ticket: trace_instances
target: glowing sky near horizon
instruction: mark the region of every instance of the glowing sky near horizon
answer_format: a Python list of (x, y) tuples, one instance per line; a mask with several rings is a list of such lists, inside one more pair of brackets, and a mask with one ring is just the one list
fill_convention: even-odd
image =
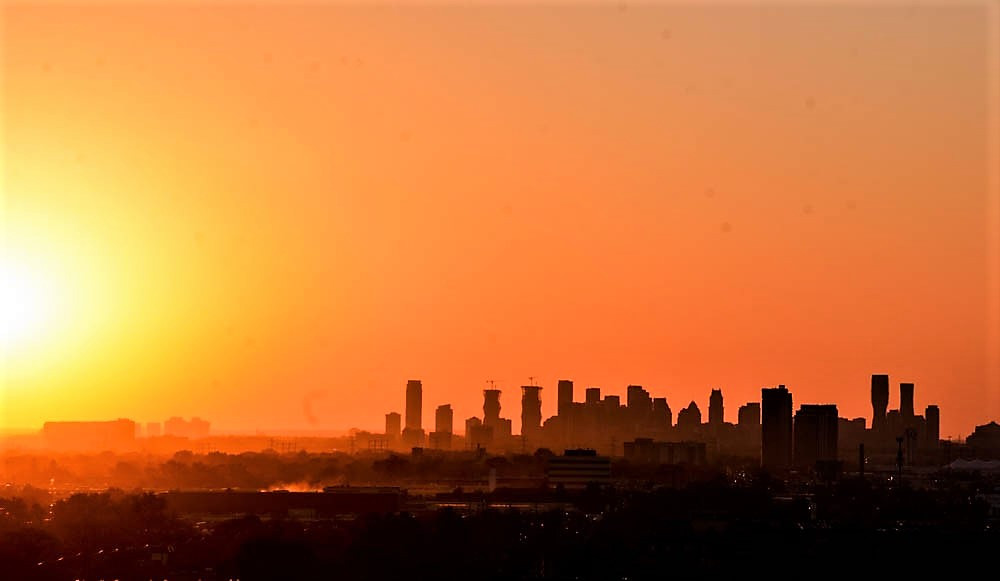
[(61, 5), (24, 2), (3, 7), (3, 217), (5, 257), (30, 268), (59, 303), (42, 332), (5, 347), (0, 424), (32, 429), (49, 419), (206, 417), (218, 428), (380, 429), (385, 411), (402, 411), (406, 379), (424, 381), (424, 426), (432, 426), (434, 405), (453, 403), (457, 422), (482, 413), (481, 390), (491, 378), (505, 390), (502, 413), (519, 425), (519, 387), (532, 375), (543, 387), (544, 414), (554, 413), (557, 378), (620, 394), (633, 382), (667, 399), (675, 414), (693, 399), (705, 410), (710, 388), (723, 388), (727, 421), (764, 386), (786, 383), (798, 404), (835, 402), (844, 417), (870, 416), (869, 376), (889, 372), (895, 408), (900, 380), (916, 383), (916, 407), (940, 404), (944, 437), (1000, 417), (1000, 354), (992, 337), (990, 215), (988, 128), (990, 41), (983, 6), (757, 5), (366, 6), (362, 5)]

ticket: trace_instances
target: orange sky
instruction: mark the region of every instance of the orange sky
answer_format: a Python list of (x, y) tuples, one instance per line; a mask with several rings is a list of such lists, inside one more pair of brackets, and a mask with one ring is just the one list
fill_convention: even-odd
[(799, 403), (836, 402), (844, 416), (870, 416), (869, 374), (891, 373), (895, 408), (898, 381), (916, 382), (916, 405), (941, 404), (943, 436), (960, 435), (1000, 415), (1000, 345), (997, 341), (997, 212), (988, 136), (996, 41), (981, 6), (653, 5), (471, 6), (220, 5), (147, 6), (8, 3), (3, 13), (3, 221), (6, 259), (27, 264), (55, 290), (45, 331), (5, 346), (0, 421), (10, 428), (36, 428), (46, 419), (207, 417), (217, 429), (381, 427), (385, 411), (402, 411), (405, 380), (424, 380), (424, 422), (431, 426), (433, 405), (453, 403), (457, 422), (481, 413), (481, 389), (493, 378), (505, 389), (503, 414), (519, 425), (519, 386), (533, 375), (543, 387), (544, 413), (554, 413), (555, 381), (561, 377), (617, 394), (634, 382), (667, 399), (675, 413), (694, 398), (704, 409), (711, 387), (724, 389), (727, 421), (765, 385), (786, 383)]

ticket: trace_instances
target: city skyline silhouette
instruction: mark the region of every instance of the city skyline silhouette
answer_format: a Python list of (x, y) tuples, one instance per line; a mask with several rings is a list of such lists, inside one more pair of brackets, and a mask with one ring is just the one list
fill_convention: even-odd
[[(751, 401), (762, 386), (784, 383), (811, 401), (837, 401), (842, 414), (858, 418), (869, 404), (857, 386), (878, 369), (912, 381), (945, 411), (941, 433), (959, 438), (1000, 415), (1000, 224), (989, 159), (995, 63), (984, 8), (828, 6), (734, 7), (667, 4), (511, 7), (321, 5), (60, 7), (26, 2), (3, 6), (4, 380), (0, 428), (31, 432), (47, 420), (206, 417), (220, 430), (380, 428), (383, 401), (395, 400), (399, 378), (418, 377), (461, 418), (473, 415), (485, 379), (512, 391), (533, 375), (548, 387), (564, 376), (617, 392), (633, 382), (687, 403), (720, 386), (729, 399)], [(555, 400), (544, 394), (542, 414), (553, 415)]]
[(216, 2), (0, 0), (0, 579), (15, 581), (421, 581), (551, 581), (969, 577), (993, 570), (1000, 539), (1000, 2), (792, 2), (385, 0)]

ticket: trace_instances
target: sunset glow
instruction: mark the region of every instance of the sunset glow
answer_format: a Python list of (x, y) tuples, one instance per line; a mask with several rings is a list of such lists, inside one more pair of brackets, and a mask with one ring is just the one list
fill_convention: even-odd
[(22, 264), (0, 258), (0, 314), (0, 344), (5, 350), (9, 350), (21, 342), (28, 342), (44, 333), (52, 315), (54, 294), (52, 290), (38, 274), (32, 272)]
[(617, 394), (636, 382), (678, 409), (722, 387), (730, 422), (739, 403), (759, 399), (761, 386), (788, 384), (799, 402), (840, 402), (843, 417), (871, 416), (868, 383), (873, 372), (916, 383), (917, 405), (941, 404), (942, 436), (963, 434), (1000, 413), (999, 356), (990, 340), (991, 257), (988, 253), (988, 38), (977, 7), (832, 5), (702, 6), (687, 4), (396, 7), (359, 5), (67, 5), (8, 3), (3, 9), (4, 223), (8, 247), (18, 251), (3, 263), (3, 344), (7, 352), (1, 425), (35, 430), (46, 420), (204, 416), (220, 431), (303, 426), (316, 429), (381, 428), (385, 411), (400, 410), (406, 379), (423, 379), (425, 406), (453, 403), (457, 422), (480, 412), (487, 379), (500, 383), (505, 410), (517, 410), (517, 388), (533, 375), (541, 385), (544, 413), (555, 413), (554, 382), (564, 377)]

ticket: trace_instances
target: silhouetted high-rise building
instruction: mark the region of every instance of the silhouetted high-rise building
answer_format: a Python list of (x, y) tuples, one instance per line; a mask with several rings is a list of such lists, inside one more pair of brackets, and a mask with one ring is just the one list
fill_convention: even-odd
[(422, 429), (422, 384), (420, 380), (408, 380), (406, 388), (405, 428), (409, 430), (416, 430), (418, 431)]
[(761, 422), (761, 412), (760, 403), (756, 402), (749, 402), (738, 409), (738, 425), (742, 427), (759, 427)]
[(678, 413), (677, 422), (677, 427), (680, 431), (682, 437), (688, 438), (692, 437), (697, 433), (701, 426), (701, 411), (693, 400), (689, 405)]
[(601, 389), (598, 387), (590, 387), (585, 389), (585, 402), (588, 404), (598, 404), (601, 400)]
[(976, 426), (975, 430), (966, 439), (966, 445), (978, 452), (984, 452), (988, 453), (993, 450), (995, 456), (1000, 457), (1000, 429), (1000, 425), (996, 422), (992, 421), (987, 424)]
[(761, 430), (761, 458), (763, 467), (772, 470), (786, 470), (791, 466), (792, 458), (792, 395), (783, 384), (776, 388), (763, 388), (761, 404), (762, 415)]
[(405, 420), (404, 428), (402, 432), (402, 440), (406, 446), (416, 447), (424, 445), (424, 431), (422, 427), (422, 384), (420, 380), (409, 380), (406, 385)]
[(630, 411), (638, 418), (643, 417), (651, 411), (652, 405), (652, 401), (647, 391), (641, 385), (628, 385), (626, 393), (626, 404)]
[(541, 406), (540, 393), (541, 387), (537, 386), (522, 386), (522, 398), (521, 402), (522, 410), (521, 418), (522, 424), (521, 433), (523, 437), (535, 443), (537, 443), (541, 426)]
[(668, 428), (672, 426), (672, 412), (669, 406), (666, 398), (653, 398), (653, 407), (654, 425), (658, 427)]
[(512, 434), (512, 420), (508, 418), (500, 418), (498, 425), (494, 433), (496, 437), (498, 437), (502, 439), (506, 438), (510, 438)]
[(401, 433), (401, 415), (396, 412), (390, 412), (385, 415), (385, 434), (389, 437), (398, 437)]
[(439, 433), (445, 433), (449, 434), (453, 433), (453, 412), (450, 404), (445, 404), (437, 407), (435, 413), (435, 431)]
[(881, 432), (886, 428), (886, 417), (889, 400), (889, 376), (884, 374), (873, 374), (871, 378), (871, 401), (873, 410), (872, 425), (872, 431)]
[(501, 407), (500, 400), (501, 390), (497, 389), (487, 389), (483, 391), (484, 397), (484, 402), (483, 409), (484, 413), (483, 424), (495, 428), (500, 425), (500, 417)]
[(466, 445), (472, 449), (485, 449), (493, 444), (494, 434), (494, 428), (491, 426), (487, 426), (480, 421), (479, 418), (473, 417), (466, 420), (465, 425), (465, 431)]
[(431, 448), (447, 450), (451, 449), (453, 428), (453, 412), (450, 404), (445, 404), (437, 407), (435, 411), (435, 431), (428, 435), (429, 444)]
[(637, 404), (641, 393), (646, 391), (639, 385), (628, 385), (626, 388), (626, 405), (631, 408)]
[(936, 448), (939, 444), (940, 438), (940, 411), (938, 405), (928, 405), (925, 410), (925, 429), (924, 433), (926, 446), (930, 449)]
[(796, 466), (804, 468), (815, 468), (817, 461), (833, 461), (837, 460), (838, 436), (838, 411), (836, 405), (802, 405), (795, 415), (794, 422), (794, 462)]
[(574, 394), (573, 383), (571, 380), (559, 380), (557, 386), (557, 415), (564, 416), (568, 413), (568, 411), (572, 406)]
[(721, 426), (724, 422), (724, 414), (723, 397), (721, 389), (713, 389), (711, 392), (709, 404), (709, 424), (713, 426)]
[(914, 383), (900, 383), (900, 409), (899, 407), (900, 414), (904, 420), (914, 417)]

